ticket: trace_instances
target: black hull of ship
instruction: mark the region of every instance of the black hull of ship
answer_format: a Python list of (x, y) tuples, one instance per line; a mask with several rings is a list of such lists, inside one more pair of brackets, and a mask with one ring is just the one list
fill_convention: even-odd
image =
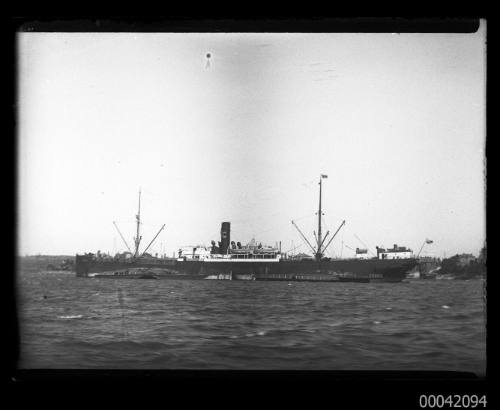
[(401, 282), (408, 271), (417, 265), (417, 259), (405, 259), (383, 260), (378, 259), (356, 260), (327, 260), (318, 262), (313, 260), (290, 260), (249, 262), (241, 261), (196, 261), (192, 260), (180, 261), (173, 259), (160, 259), (150, 260), (134, 259), (121, 261), (111, 260), (97, 260), (84, 256), (76, 255), (76, 275), (84, 278), (91, 274), (107, 272), (110, 276), (115, 271), (139, 268), (156, 269), (155, 275), (162, 278), (195, 279), (219, 278), (237, 280), (295, 281), (340, 282)]

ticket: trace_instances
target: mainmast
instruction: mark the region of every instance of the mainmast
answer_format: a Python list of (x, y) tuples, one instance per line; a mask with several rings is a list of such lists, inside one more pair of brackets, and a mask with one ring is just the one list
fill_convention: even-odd
[(137, 226), (136, 237), (134, 238), (135, 246), (135, 250), (134, 257), (138, 256), (139, 249), (139, 245), (142, 238), (142, 236), (140, 236), (140, 203), (141, 195), (141, 191), (139, 188), (139, 196), (138, 209), (138, 213), (136, 216)]
[(319, 187), (320, 185), (319, 192), (319, 199), (318, 220), (318, 228), (317, 243), (316, 260), (320, 260), (322, 256), (321, 247), (323, 243), (322, 238), (322, 228), (321, 224), (322, 214), (322, 180), (323, 178), (327, 178), (327, 175), (321, 174), (320, 176)]
[(314, 233), (313, 231), (316, 242), (316, 249), (312, 246), (302, 232), (298, 227), (293, 220), (291, 221), (302, 237), (309, 246), (315, 256), (316, 261), (320, 261), (323, 255), (323, 251), (326, 250), (338, 231), (342, 226), (346, 222), (344, 221), (335, 234), (330, 240), (326, 246), (323, 246), (323, 244), (330, 233), (328, 230), (324, 238), (322, 235), (322, 228), (321, 221), (323, 213), (322, 212), (322, 179), (329, 177), (326, 175), (321, 173), (319, 184), (320, 188), (319, 195), (318, 222), (318, 232), (317, 236), (315, 231)]

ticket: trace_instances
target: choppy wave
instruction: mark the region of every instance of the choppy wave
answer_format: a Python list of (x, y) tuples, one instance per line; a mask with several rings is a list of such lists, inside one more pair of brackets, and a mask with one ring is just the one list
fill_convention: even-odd
[(421, 281), (417, 287), (406, 284), (325, 284), (245, 281), (241, 282), (158, 280), (154, 287), (140, 281), (99, 281), (60, 274), (21, 273), (19, 282), (19, 296), (21, 335), (21, 367), (64, 368), (182, 368), (279, 369), (450, 370), (471, 371), (484, 375), (485, 363), (485, 326), (484, 285), (482, 281)]

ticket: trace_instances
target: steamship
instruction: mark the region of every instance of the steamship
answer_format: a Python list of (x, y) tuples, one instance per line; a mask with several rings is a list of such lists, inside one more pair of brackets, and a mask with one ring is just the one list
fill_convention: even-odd
[(323, 236), (321, 223), (322, 207), (321, 201), (322, 189), (322, 180), (327, 175), (321, 175), (319, 182), (318, 232), (314, 232), (316, 242), (314, 246), (308, 240), (293, 220), (292, 222), (304, 241), (310, 248), (314, 256), (310, 257), (292, 257), (281, 251), (280, 247), (266, 247), (253, 241), (244, 246), (239, 242), (231, 241), (230, 222), (222, 222), (220, 242), (211, 241), (211, 246), (201, 246), (180, 248), (176, 257), (168, 258), (153, 256), (146, 252), (164, 227), (164, 224), (144, 251), (139, 254), (140, 237), (140, 191), (139, 195), (139, 210), (136, 216), (137, 224), (137, 232), (134, 240), (135, 248), (133, 254), (116, 224), (115, 226), (130, 252), (113, 256), (89, 253), (76, 256), (75, 264), (76, 276), (83, 277), (126, 278), (144, 278), (144, 269), (148, 270), (156, 278), (246, 280), (277, 281), (361, 282), (399, 282), (403, 280), (407, 272), (416, 266), (418, 262), (409, 248), (395, 246), (391, 249), (377, 248), (377, 255), (371, 258), (367, 256), (367, 249), (357, 249), (354, 258), (342, 259), (335, 259), (324, 256), (326, 250), (345, 223), (344, 220), (327, 242), (329, 231)]

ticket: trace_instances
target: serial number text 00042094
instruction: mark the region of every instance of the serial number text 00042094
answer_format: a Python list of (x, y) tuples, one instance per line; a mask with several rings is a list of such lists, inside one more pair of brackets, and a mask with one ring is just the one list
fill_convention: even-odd
[(487, 402), (486, 395), (479, 396), (474, 394), (470, 395), (435, 395), (431, 394), (427, 395), (423, 394), (419, 396), (419, 404), (421, 408), (486, 408)]

